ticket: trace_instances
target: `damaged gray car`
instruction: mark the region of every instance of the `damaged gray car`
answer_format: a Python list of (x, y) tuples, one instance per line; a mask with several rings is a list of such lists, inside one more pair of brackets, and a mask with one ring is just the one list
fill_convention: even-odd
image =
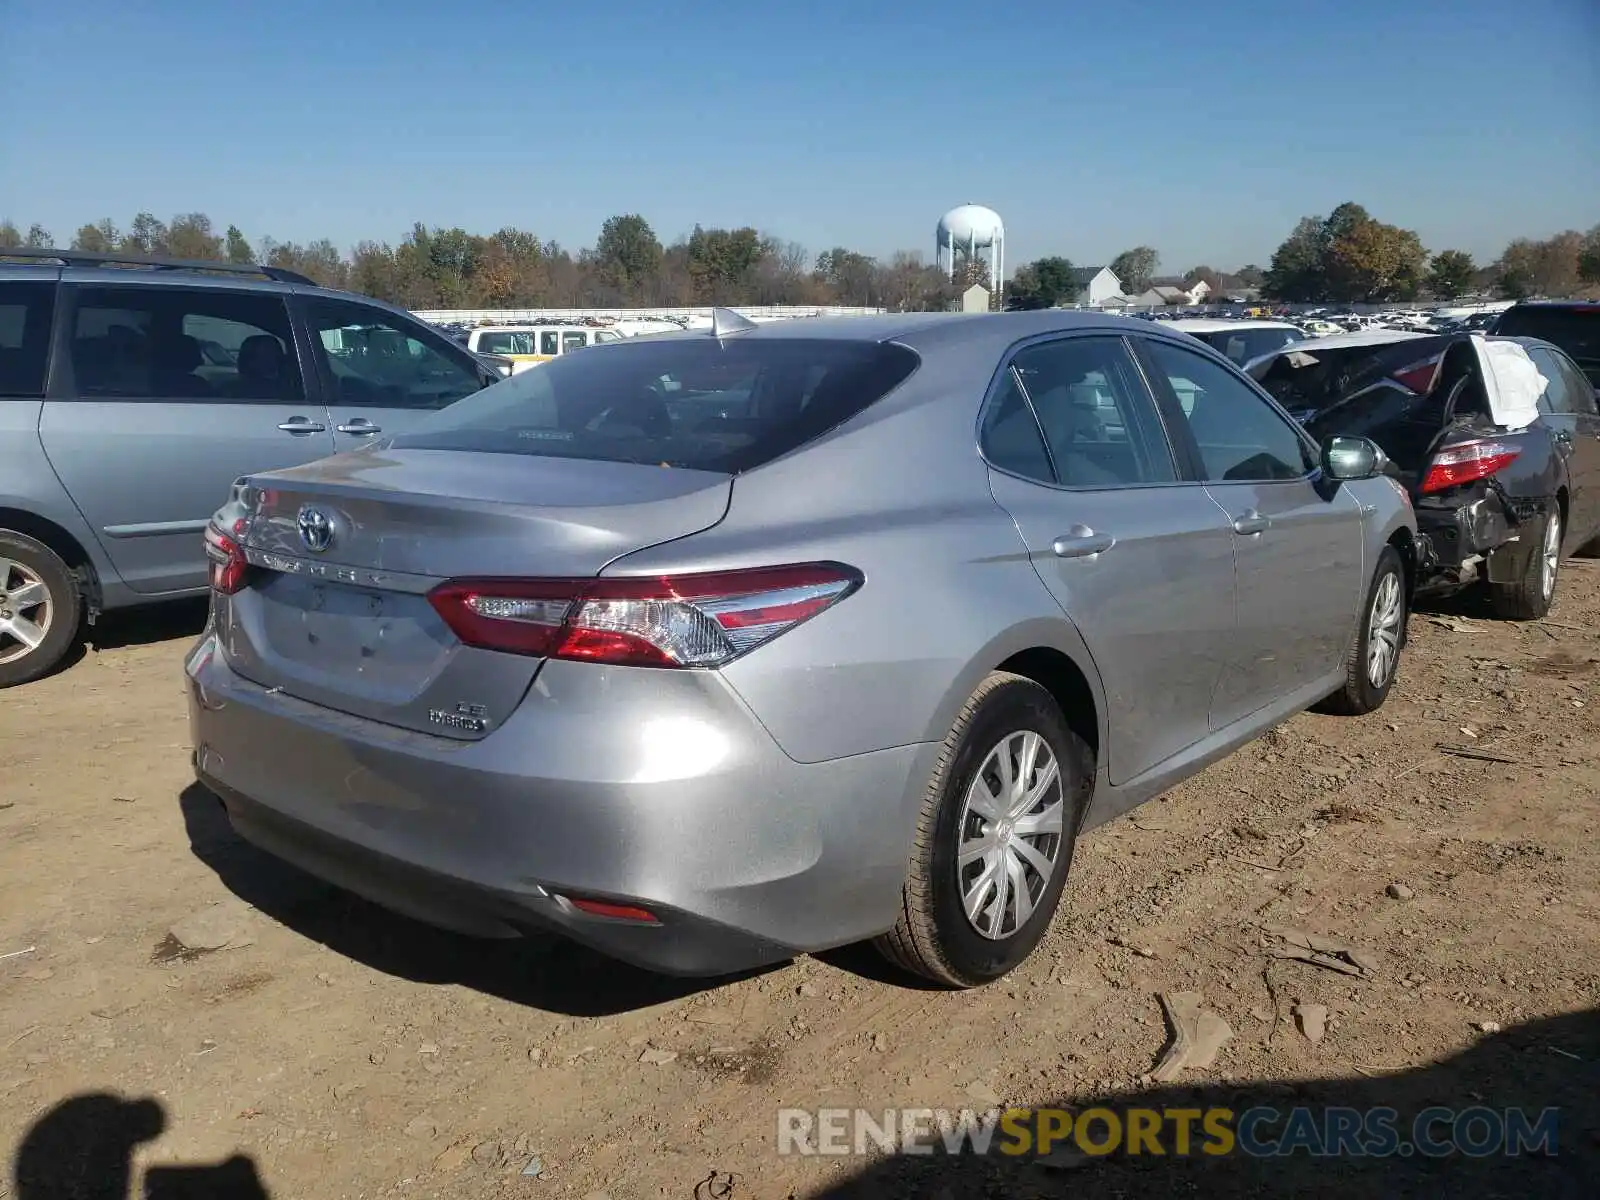
[(1419, 592), (1445, 593), (1482, 585), (1497, 615), (1511, 619), (1535, 619), (1546, 615), (1555, 596), (1561, 560), (1565, 554), (1600, 556), (1600, 419), (1594, 388), (1575, 362), (1557, 346), (1538, 339), (1455, 334), (1429, 336), (1385, 331), (1312, 340), (1254, 360), (1246, 370), (1319, 440), (1335, 432), (1369, 437), (1388, 453), (1393, 473), (1412, 495), (1423, 549)]

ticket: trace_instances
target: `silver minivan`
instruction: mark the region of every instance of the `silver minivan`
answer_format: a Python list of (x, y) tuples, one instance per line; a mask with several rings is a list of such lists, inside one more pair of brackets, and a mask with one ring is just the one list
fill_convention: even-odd
[(0, 687), (26, 682), (52, 669), (75, 647), (83, 624), (102, 611), (206, 593), (207, 565), (200, 534), (238, 475), (306, 463), (396, 433), (502, 377), (493, 367), (401, 310), (359, 296), (323, 289), (295, 272), (250, 264), (198, 263), (71, 251), (7, 249), (0, 256)]

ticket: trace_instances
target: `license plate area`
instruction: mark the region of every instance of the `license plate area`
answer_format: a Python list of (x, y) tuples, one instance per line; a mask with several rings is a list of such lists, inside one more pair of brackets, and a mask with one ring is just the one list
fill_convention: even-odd
[(362, 676), (371, 684), (417, 684), (435, 671), (447, 653), (450, 636), (447, 628), (422, 595), (385, 591), (280, 573), (259, 587), (262, 626), (270, 652), (320, 675)]

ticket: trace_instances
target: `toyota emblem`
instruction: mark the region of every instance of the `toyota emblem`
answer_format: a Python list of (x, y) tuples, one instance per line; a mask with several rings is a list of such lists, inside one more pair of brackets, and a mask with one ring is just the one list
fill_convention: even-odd
[(326, 512), (309, 505), (301, 508), (298, 513), (297, 524), (299, 535), (302, 542), (310, 551), (320, 553), (326, 550), (333, 540), (333, 524)]

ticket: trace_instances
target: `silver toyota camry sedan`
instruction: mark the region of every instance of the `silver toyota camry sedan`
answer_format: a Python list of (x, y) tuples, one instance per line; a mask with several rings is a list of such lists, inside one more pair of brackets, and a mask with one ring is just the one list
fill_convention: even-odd
[(719, 310), (709, 330), (613, 343), (518, 374), (389, 441), (302, 467), (242, 478), (207, 532), (214, 598), (211, 623), (186, 661), (197, 772), (244, 838), (328, 880), (431, 923), (487, 938), (551, 928), (610, 955), (666, 973), (712, 975), (869, 938), (909, 970), (956, 988), (994, 980), (1024, 960), (1050, 926), (1081, 833), (1152, 797), (1309, 705), (1357, 715), (1381, 706), (1395, 678), (1418, 551), (1413, 513), (1377, 445), (1355, 437), (1317, 444), (1227, 359), (1154, 323), (1060, 311), (996, 315), (912, 314), (763, 324)]

